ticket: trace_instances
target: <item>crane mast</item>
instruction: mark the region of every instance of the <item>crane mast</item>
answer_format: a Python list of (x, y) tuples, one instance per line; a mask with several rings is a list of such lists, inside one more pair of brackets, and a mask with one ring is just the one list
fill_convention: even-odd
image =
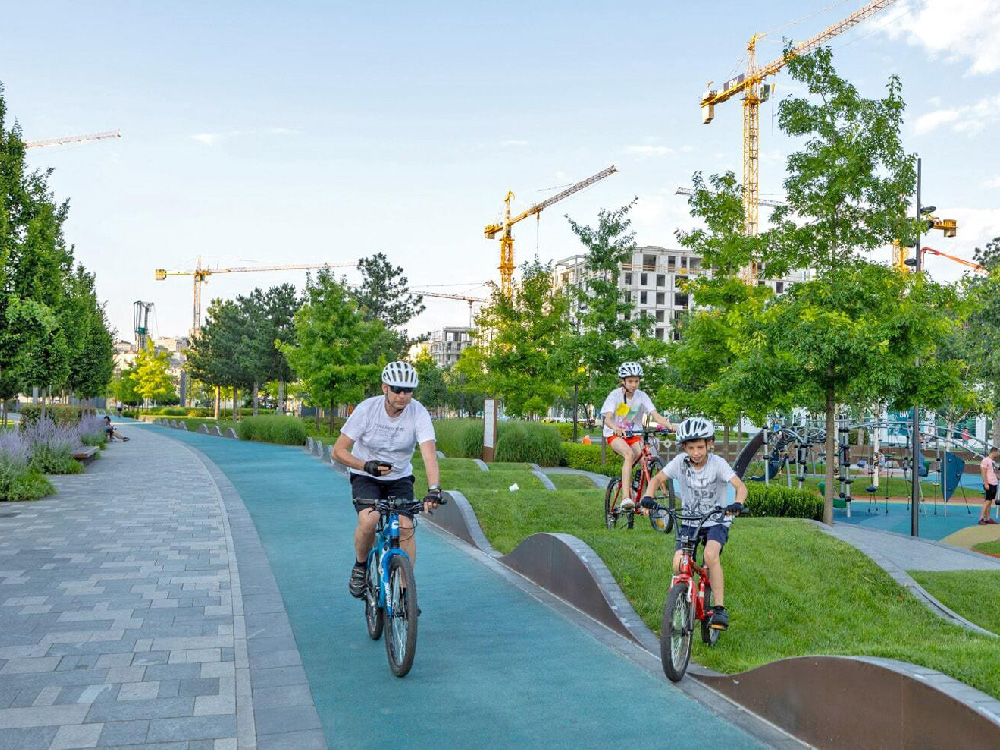
[[(745, 224), (745, 234), (756, 237), (759, 227), (759, 106), (769, 98), (771, 91), (770, 85), (764, 83), (764, 79), (775, 74), (794, 57), (807, 54), (831, 39), (891, 5), (898, 0), (875, 0), (864, 7), (814, 36), (772, 62), (758, 68), (756, 64), (756, 44), (764, 35), (754, 34), (747, 45), (747, 72), (725, 82), (721, 90), (711, 89), (711, 82), (701, 102), (703, 124), (709, 124), (714, 118), (714, 107), (743, 92), (743, 197)], [(756, 266), (752, 263), (744, 272), (744, 280), (751, 284), (756, 282)]]
[(617, 169), (613, 165), (598, 173), (569, 187), (553, 196), (530, 207), (512, 218), (511, 213), (511, 202), (514, 198), (514, 193), (510, 190), (505, 199), (504, 223), (486, 225), (485, 230), (485, 238), (493, 240), (501, 231), (501, 256), (499, 269), (501, 277), (501, 291), (507, 298), (512, 295), (514, 266), (513, 255), (513, 240), (511, 229), (513, 225), (531, 216), (540, 214), (542, 210), (615, 173)]

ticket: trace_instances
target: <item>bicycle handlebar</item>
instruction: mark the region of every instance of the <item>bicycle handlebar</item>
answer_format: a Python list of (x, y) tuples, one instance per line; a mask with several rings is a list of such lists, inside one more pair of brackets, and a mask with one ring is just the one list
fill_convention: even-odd
[(659, 426), (653, 428), (644, 428), (641, 430), (623, 430), (623, 435), (626, 437), (637, 437), (635, 436), (647, 437), (651, 435), (663, 434), (667, 434), (671, 431), (667, 428)]
[[(412, 500), (397, 498), (388, 498), (383, 500), (376, 500), (374, 509), (381, 513), (396, 511), (413, 514), (419, 513), (423, 511), (424, 499), (416, 499)], [(447, 504), (447, 499), (443, 493), (437, 502), (438, 506)]]
[[(704, 525), (704, 524), (714, 516), (718, 515), (725, 516), (729, 511), (727, 507), (718, 506), (703, 514), (685, 514), (659, 504), (650, 498), (646, 498), (640, 503), (640, 507), (656, 512), (664, 512), (670, 517), (671, 521), (670, 527), (665, 529), (665, 533), (669, 533), (675, 522), (698, 522), (698, 533)], [(654, 519), (651, 513), (650, 520), (655, 530), (659, 530)]]

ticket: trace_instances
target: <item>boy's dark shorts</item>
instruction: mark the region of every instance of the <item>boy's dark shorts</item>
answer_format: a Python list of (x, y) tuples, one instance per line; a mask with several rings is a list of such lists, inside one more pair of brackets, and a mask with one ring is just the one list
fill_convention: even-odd
[(987, 502), (996, 500), (997, 496), (998, 485), (994, 484), (989, 484), (985, 491), (985, 500)]
[(373, 477), (352, 472), (350, 476), (350, 480), (354, 505), (356, 511), (373, 506), (375, 501), (392, 497), (409, 500), (414, 500), (414, 476), (403, 477), (395, 480), (380, 480)]
[[(701, 528), (700, 543), (705, 544), (709, 541), (717, 541), (723, 549), (728, 540), (729, 531), (728, 527), (721, 523)], [(697, 526), (693, 525), (682, 525), (681, 529), (677, 536), (675, 550), (680, 550), (682, 547), (682, 538), (692, 536), (697, 532)]]

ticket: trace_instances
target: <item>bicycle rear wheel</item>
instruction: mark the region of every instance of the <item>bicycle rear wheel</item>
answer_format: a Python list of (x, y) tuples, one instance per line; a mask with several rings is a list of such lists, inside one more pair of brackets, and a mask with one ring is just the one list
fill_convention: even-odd
[(393, 613), (388, 618), (385, 642), (388, 661), (393, 674), (401, 678), (411, 670), (416, 648), (418, 618), (417, 591), (411, 563), (408, 557), (401, 555), (392, 555), (390, 565), (388, 590), (386, 593), (387, 609)]
[(373, 555), (369, 562), (366, 578), (365, 594), (364, 594), (366, 622), (369, 636), (373, 640), (378, 640), (382, 635), (384, 623), (384, 611), (379, 605), (379, 586), (377, 566)]
[(622, 528), (631, 527), (631, 521), (634, 517), (634, 513), (620, 510), (620, 504), (623, 495), (620, 478), (614, 478), (609, 481), (606, 491), (605, 498), (605, 519), (606, 527), (610, 530), (620, 527)]
[(662, 666), (667, 677), (674, 682), (680, 681), (686, 672), (691, 654), (693, 627), (692, 602), (688, 601), (688, 585), (682, 582), (674, 585), (670, 590), (664, 607), (660, 640)]

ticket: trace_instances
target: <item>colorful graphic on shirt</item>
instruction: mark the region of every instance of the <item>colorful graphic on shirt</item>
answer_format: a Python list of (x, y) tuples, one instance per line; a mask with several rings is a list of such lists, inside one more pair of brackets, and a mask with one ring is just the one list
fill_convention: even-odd
[(638, 415), (638, 407), (631, 408), (624, 402), (619, 404), (615, 412), (615, 424), (618, 428), (625, 429), (631, 429), (633, 426)]

